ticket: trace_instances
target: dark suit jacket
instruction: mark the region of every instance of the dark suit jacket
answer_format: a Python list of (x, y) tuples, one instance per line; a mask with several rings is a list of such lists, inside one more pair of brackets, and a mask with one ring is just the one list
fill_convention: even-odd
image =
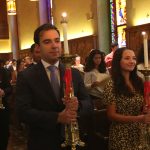
[(8, 74), (5, 68), (1, 67), (0, 68), (0, 88), (3, 89), (5, 94), (3, 98), (2, 97), (3, 104), (6, 108), (7, 110), (8, 108), (8, 96), (11, 94), (12, 90), (11, 83), (10, 85)]
[(0, 148), (1, 150), (6, 149), (8, 141), (9, 133), (9, 113), (10, 115), (9, 111), (8, 106), (9, 95), (11, 94), (12, 88), (10, 84), (8, 75), (6, 69), (5, 69), (2, 67), (0, 67), (0, 88), (4, 90), (5, 94), (2, 98), (2, 102), (5, 108), (6, 109), (0, 109)]
[[(60, 63), (59, 67), (60, 73), (60, 101), (58, 102), (51, 86), (50, 82), (48, 78), (45, 70), (41, 62), (28, 68), (24, 71), (22, 72), (18, 75), (17, 84), (17, 95), (16, 106), (19, 118), (24, 122), (28, 124), (29, 126), (29, 149), (32, 150), (58, 150), (60, 149), (61, 137), (61, 124), (58, 124), (57, 121), (58, 113), (62, 111), (64, 108), (64, 106), (61, 100), (63, 96), (63, 77), (65, 69), (63, 65)], [(80, 107), (80, 111), (79, 113), (82, 118), (92, 111), (92, 105), (86, 90), (85, 89), (83, 81), (81, 76), (78, 70), (74, 69), (72, 69), (73, 83), (74, 89), (74, 93), (77, 97), (79, 101)]]

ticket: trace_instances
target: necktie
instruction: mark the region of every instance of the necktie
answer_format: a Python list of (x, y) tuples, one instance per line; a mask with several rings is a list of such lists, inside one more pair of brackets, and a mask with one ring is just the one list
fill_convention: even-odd
[(50, 70), (51, 74), (50, 73), (51, 84), (54, 92), (57, 98), (57, 100), (59, 100), (60, 92), (60, 88), (58, 78), (56, 71), (57, 70), (56, 66), (49, 66), (48, 69)]

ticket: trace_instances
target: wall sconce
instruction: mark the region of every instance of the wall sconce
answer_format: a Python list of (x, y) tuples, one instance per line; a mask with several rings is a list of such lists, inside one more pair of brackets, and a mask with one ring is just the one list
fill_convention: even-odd
[(149, 12), (148, 14), (147, 12), (146, 17), (149, 18), (150, 16)]
[(7, 11), (8, 15), (16, 15), (16, 4), (15, 0), (6, 0), (7, 4)]
[(67, 18), (67, 13), (65, 12), (63, 12), (61, 16), (62, 17), (61, 22), (62, 23), (68, 23)]
[(93, 20), (94, 19), (94, 15), (93, 12), (88, 12), (90, 13), (86, 13), (86, 17), (88, 21)]

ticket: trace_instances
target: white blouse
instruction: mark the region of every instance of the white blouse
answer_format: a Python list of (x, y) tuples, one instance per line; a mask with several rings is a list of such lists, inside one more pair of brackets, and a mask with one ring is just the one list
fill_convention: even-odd
[(84, 81), (85, 85), (87, 88), (91, 88), (91, 85), (94, 84), (92, 83), (97, 81), (100, 82), (104, 80), (109, 77), (108, 73), (100, 73), (97, 69), (93, 69), (93, 70), (89, 72), (85, 72), (84, 75)]
[[(93, 70), (89, 72), (85, 72), (84, 76), (84, 80), (85, 86), (89, 92), (89, 94), (95, 96), (100, 97), (101, 93), (102, 93), (105, 86), (107, 82), (110, 78), (110, 77), (108, 73), (100, 73), (97, 69), (93, 69)], [(97, 82), (95, 81), (99, 82), (99, 85), (97, 87), (93, 87), (92, 89), (91, 85), (94, 83), (92, 82)]]

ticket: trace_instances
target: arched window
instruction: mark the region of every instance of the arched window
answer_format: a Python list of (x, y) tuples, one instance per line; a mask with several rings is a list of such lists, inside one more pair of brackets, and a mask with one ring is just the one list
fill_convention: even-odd
[(126, 24), (126, 19), (127, 21), (126, 14), (126, 0), (110, 0), (110, 18), (111, 34), (111, 42), (113, 42), (117, 41), (119, 45), (119, 47), (123, 47), (126, 46), (125, 32)]

